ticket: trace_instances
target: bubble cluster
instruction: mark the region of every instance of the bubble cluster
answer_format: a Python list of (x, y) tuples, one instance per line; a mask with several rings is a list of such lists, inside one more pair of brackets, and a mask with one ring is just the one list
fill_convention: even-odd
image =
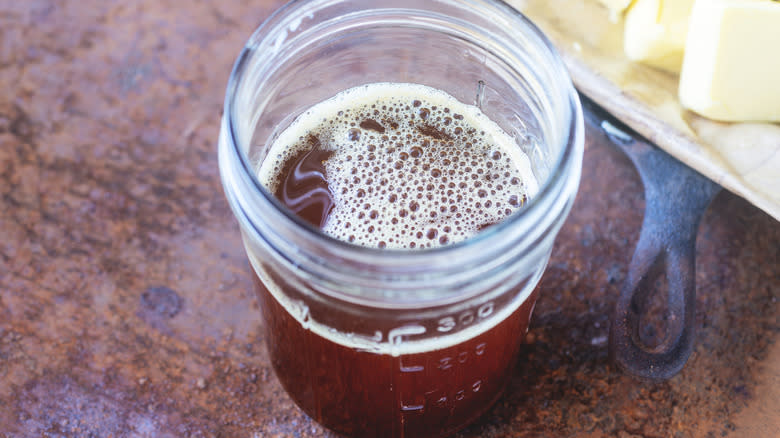
[(442, 91), (420, 85), (379, 83), (350, 89), (309, 109), (280, 135), (271, 151), (276, 160), (266, 160), (260, 172), (261, 179), (272, 189), (278, 178), (273, 176), (287, 159), (307, 146), (306, 136), (315, 135), (322, 147), (332, 152), (324, 163), (328, 187), (334, 202), (322, 231), (339, 239), (361, 245), (383, 248), (427, 248), (441, 246), (467, 239), (486, 227), (499, 222), (520, 208), (538, 190), (528, 158), (509, 136), (475, 107), (463, 104)]

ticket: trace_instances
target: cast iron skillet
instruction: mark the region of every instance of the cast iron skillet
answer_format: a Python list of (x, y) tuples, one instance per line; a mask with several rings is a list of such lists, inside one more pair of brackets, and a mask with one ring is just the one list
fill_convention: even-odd
[(629, 157), (638, 171), (644, 186), (646, 207), (639, 239), (628, 268), (628, 273), (612, 315), (609, 342), (610, 357), (619, 368), (636, 377), (653, 380), (667, 379), (682, 369), (692, 352), (695, 335), (695, 241), (699, 222), (720, 186), (680, 162), (639, 135), (613, 117), (584, 95), (580, 94), (587, 123), (604, 133), (614, 145)]

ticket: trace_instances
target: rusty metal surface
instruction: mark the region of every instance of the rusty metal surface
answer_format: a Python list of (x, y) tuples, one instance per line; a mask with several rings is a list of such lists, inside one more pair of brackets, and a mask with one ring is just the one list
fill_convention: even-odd
[[(279, 2), (74, 1), (0, 1), (0, 436), (196, 436), (326, 437), (330, 435), (295, 408), (274, 377), (264, 348), (263, 331), (238, 230), (222, 194), (217, 173), (215, 146), (224, 90), (231, 63), (249, 34)], [(517, 374), (504, 397), (476, 424), (461, 432), (458, 437), (590, 436), (699, 437), (741, 436), (772, 437), (780, 435), (779, 258), (780, 224), (741, 199), (723, 191), (702, 219), (697, 241), (696, 282), (697, 343), (690, 361), (679, 375), (664, 383), (642, 383), (619, 373), (607, 363), (608, 320), (641, 226), (644, 203), (641, 184), (630, 163), (592, 129), (588, 134), (581, 191), (570, 218), (561, 233), (542, 284), (542, 292)]]

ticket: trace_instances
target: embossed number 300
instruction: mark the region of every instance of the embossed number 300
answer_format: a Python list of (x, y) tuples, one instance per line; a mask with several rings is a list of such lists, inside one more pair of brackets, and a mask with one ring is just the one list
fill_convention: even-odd
[(476, 320), (481, 320), (491, 315), (494, 310), (494, 306), (493, 302), (489, 302), (480, 306), (475, 312), (472, 310), (467, 310), (456, 317), (454, 316), (449, 316), (442, 318), (438, 321), (438, 325), (437, 330), (440, 332), (449, 332), (459, 325), (463, 327), (471, 324)]

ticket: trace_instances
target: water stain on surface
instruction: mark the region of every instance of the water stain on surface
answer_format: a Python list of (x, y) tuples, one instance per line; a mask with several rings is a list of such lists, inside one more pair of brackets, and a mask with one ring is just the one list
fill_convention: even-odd
[(172, 289), (165, 286), (154, 286), (147, 289), (141, 296), (141, 303), (143, 307), (161, 316), (165, 316), (171, 318), (175, 316), (179, 313), (182, 307), (182, 298)]

